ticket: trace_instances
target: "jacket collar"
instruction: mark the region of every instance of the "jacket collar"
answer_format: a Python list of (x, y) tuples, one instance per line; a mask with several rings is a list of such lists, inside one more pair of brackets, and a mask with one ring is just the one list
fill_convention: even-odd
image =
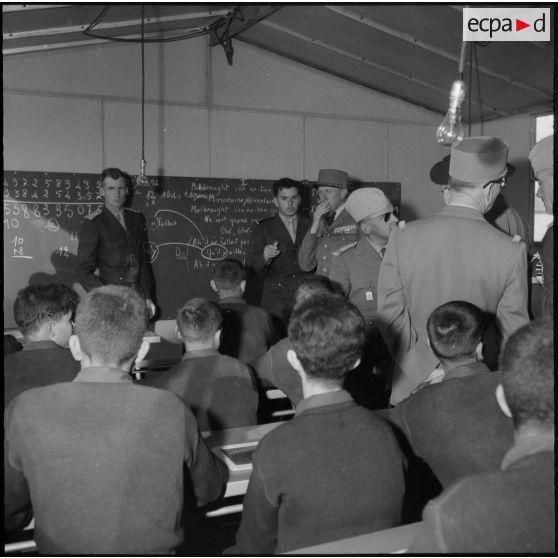
[(513, 446), (505, 455), (501, 465), (501, 469), (505, 470), (509, 468), (518, 461), (528, 456), (543, 452), (554, 452), (554, 433), (535, 435), (521, 440)]
[(40, 340), (36, 341), (29, 341), (23, 345), (23, 350), (27, 351), (30, 350), (53, 349), (65, 349), (60, 345), (59, 345), (53, 341), (49, 340)]
[(300, 401), (296, 409), (296, 415), (298, 415), (309, 410), (326, 406), (350, 402), (354, 402), (351, 396), (346, 390), (339, 390), (337, 391), (311, 396)]
[(437, 215), (453, 217), (468, 218), (481, 221), (486, 222), (483, 215), (480, 210), (477, 210), (470, 207), (461, 206), (453, 205), (446, 205)]
[(220, 305), (225, 304), (231, 304), (236, 303), (247, 304), (246, 300), (240, 297), (233, 296), (231, 297), (226, 297), (220, 300), (219, 303)]
[(473, 375), (479, 373), (490, 373), (490, 371), (484, 363), (479, 361), (479, 362), (472, 363), (467, 365), (458, 366), (449, 370), (445, 372), (444, 381), (447, 380), (461, 378)]
[(190, 359), (201, 358), (209, 356), (216, 355), (220, 354), (217, 349), (211, 348), (201, 349), (188, 351), (183, 355), (182, 360), (186, 360)]
[(76, 382), (88, 382), (111, 383), (133, 383), (131, 376), (127, 373), (120, 369), (100, 366), (93, 366), (82, 370), (77, 375), (73, 381)]

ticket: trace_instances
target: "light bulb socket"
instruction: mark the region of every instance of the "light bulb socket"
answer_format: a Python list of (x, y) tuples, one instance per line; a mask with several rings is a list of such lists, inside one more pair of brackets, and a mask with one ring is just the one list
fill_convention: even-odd
[(464, 81), (460, 80), (457, 80), (452, 83), (452, 86), (450, 92), (450, 107), (449, 105), (450, 110), (455, 110), (459, 108), (463, 102), (465, 97), (466, 91), (466, 86)]

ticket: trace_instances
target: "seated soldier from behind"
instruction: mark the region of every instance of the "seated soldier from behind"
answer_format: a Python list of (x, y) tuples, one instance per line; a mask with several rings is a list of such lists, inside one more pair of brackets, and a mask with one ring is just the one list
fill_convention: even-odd
[(177, 335), (184, 340), (185, 353), (181, 361), (167, 371), (151, 373), (142, 383), (172, 391), (192, 409), (202, 431), (217, 430), (249, 425), (257, 424), (258, 395), (249, 368), (238, 360), (218, 352), (221, 334), (222, 318), (220, 308), (214, 303), (202, 298), (193, 298), (177, 311)]
[(72, 333), (72, 319), (78, 300), (78, 294), (67, 286), (60, 284), (35, 284), (20, 290), (14, 303), (14, 317), (20, 331), (26, 337), (23, 350), (10, 355), (4, 359), (4, 402), (5, 406), (20, 393), (34, 387), (39, 387), (61, 382), (73, 381), (79, 370), (79, 363), (75, 361), (68, 347), (69, 339)]
[(430, 377), (430, 385), (426, 384), (393, 408), (380, 413), (404, 434), (414, 452), (428, 464), (444, 488), (464, 476), (497, 468), (513, 437), (512, 422), (500, 412), (493, 394), (499, 379), (478, 359), (482, 352), (483, 316), (481, 310), (473, 304), (462, 301), (452, 301), (440, 306), (432, 312), (427, 321), (427, 329), (430, 346), (441, 363), (442, 368), (436, 369)]
[[(273, 386), (280, 389), (290, 400), (295, 407), (303, 399), (301, 379), (299, 375), (289, 362), (287, 358), (287, 353), (292, 347), (290, 339), (286, 337), (276, 343), (261, 357), (252, 361), (250, 366), (264, 389)], [(293, 309), (309, 297), (318, 294), (343, 294), (341, 287), (323, 275), (310, 275), (301, 278), (294, 295)]]
[(288, 353), (289, 362), (301, 377), (304, 399), (298, 406), (294, 418), (275, 429), (262, 439), (256, 451), (236, 544), (230, 551), (242, 554), (273, 554), (400, 525), (404, 491), (403, 458), (397, 442), (388, 425), (371, 411), (357, 405), (342, 387), (347, 371), (359, 364), (364, 342), (364, 319), (354, 305), (341, 297), (327, 294), (310, 297), (294, 310), (289, 326), (289, 337), (293, 347)]
[[(216, 499), (221, 493), (226, 477), (226, 468), (209, 450), (200, 434), (192, 412), (171, 392), (133, 385), (129, 372), (134, 360), (143, 358), (149, 346), (142, 340), (147, 324), (147, 309), (144, 301), (129, 287), (106, 286), (91, 290), (78, 306), (75, 323), (76, 334), (70, 338), (70, 349), (82, 368), (74, 381), (28, 390), (8, 405), (5, 416), (6, 445), (5, 454), (5, 527), (9, 529), (23, 528), (35, 515), (35, 539), (40, 554), (126, 554), (169, 554), (183, 541), (181, 517), (185, 495), (201, 505)], [(189, 490), (183, 491), (185, 473)]]
[(219, 297), (219, 305), (223, 313), (223, 331), (220, 349), (221, 353), (238, 359), (245, 364), (263, 355), (274, 341), (275, 334), (271, 317), (267, 311), (261, 308), (250, 305), (242, 298), (246, 285), (244, 268), (241, 262), (235, 259), (227, 258), (217, 263), (210, 284), (213, 290), (217, 292)]
[[(423, 514), (424, 523), (409, 549), (409, 553), (466, 553), (499, 553), (508, 554), (555, 553), (554, 432), (554, 360), (553, 321), (549, 318), (534, 321), (518, 329), (508, 340), (501, 355), (498, 375), (501, 383), (496, 389), (496, 397), (503, 412), (514, 420), (514, 443), (503, 458), (500, 466), (489, 471), (462, 479), (429, 503)], [(495, 441), (490, 433), (485, 433), (490, 442)]]

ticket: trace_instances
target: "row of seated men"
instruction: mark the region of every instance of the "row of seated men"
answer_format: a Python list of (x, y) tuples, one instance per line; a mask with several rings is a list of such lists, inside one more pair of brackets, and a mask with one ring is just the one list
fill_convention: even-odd
[(379, 388), (361, 362), (365, 336), (364, 318), (327, 278), (307, 277), (298, 288), (287, 336), (251, 362), (251, 366), (218, 351), (232, 303), (248, 308), (241, 300), (242, 266), (228, 260), (218, 267), (213, 281), (223, 307), (203, 299), (188, 300), (177, 312), (177, 331), (184, 342), (185, 356), (176, 366), (133, 384), (129, 373), (134, 361), (143, 359), (149, 347), (142, 339), (147, 323), (146, 305), (129, 288), (108, 286), (92, 290), (78, 305), (75, 293), (62, 285), (34, 285), (20, 291), (14, 306), (15, 321), (28, 340), (23, 350), (5, 358), (5, 528), (20, 529), (35, 516), (35, 538), (41, 554), (114, 554), (189, 553), (181, 519), (184, 507), (211, 503), (223, 493), (228, 471), (207, 447), (199, 431), (256, 423), (259, 383), (267, 381), (283, 390), (296, 407), (296, 416), (267, 435), (258, 446), (235, 545), (227, 552), (239, 554), (272, 554), (397, 526), (404, 520), (412, 485), (410, 472), (418, 456), (427, 463), (443, 490), (424, 510), (424, 525), (409, 551), (418, 552), (550, 552), (554, 550), (553, 443), (553, 325), (550, 319), (536, 320), (518, 330), (506, 343), (497, 373), (490, 373), (478, 357), (482, 352), (482, 313), (474, 305), (455, 300), (432, 312), (427, 325), (430, 344), (443, 366), (407, 399), (392, 408), (373, 410), (381, 399), (362, 397), (362, 390)]

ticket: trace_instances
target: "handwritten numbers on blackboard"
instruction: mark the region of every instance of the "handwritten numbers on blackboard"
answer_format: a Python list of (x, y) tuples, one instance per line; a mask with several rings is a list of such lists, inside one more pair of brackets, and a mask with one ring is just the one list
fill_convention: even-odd
[(12, 257), (17, 258), (24, 258), (29, 259), (32, 257), (24, 255), (24, 249), (23, 245), (24, 241), (23, 237), (15, 236), (11, 242), (13, 246), (13, 253)]

